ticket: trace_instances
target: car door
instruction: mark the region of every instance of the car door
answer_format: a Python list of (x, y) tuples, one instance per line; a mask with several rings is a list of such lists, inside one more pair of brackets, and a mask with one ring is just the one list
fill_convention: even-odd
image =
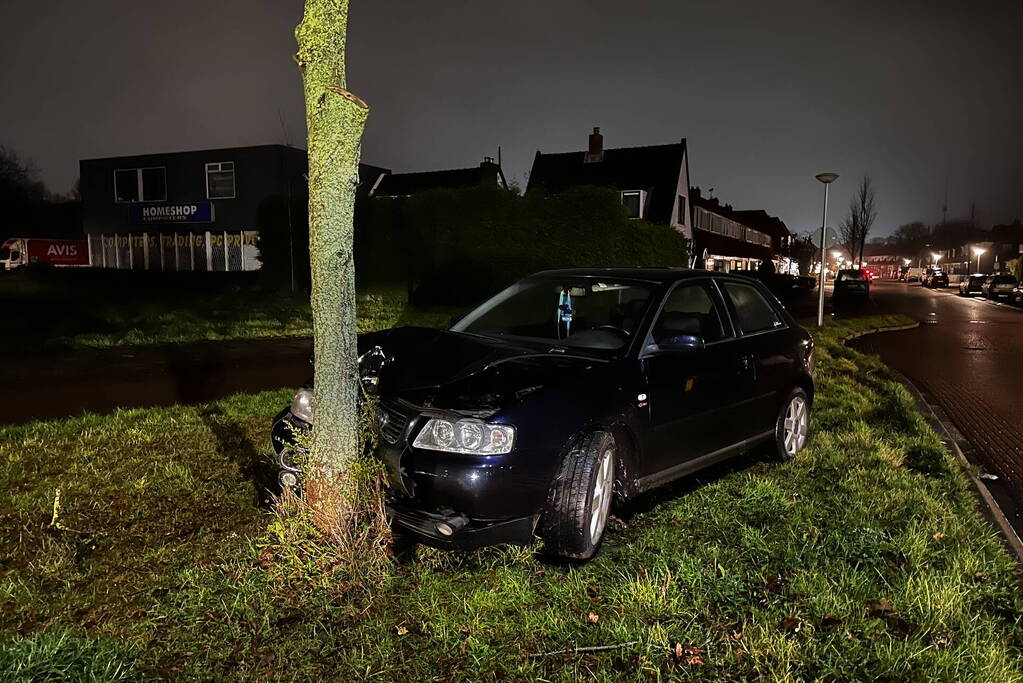
[[(734, 395), (751, 391), (751, 374), (735, 354), (734, 335), (720, 295), (709, 280), (679, 283), (667, 296), (647, 336), (642, 361), (649, 406), (649, 421), (644, 440), (644, 474), (648, 475), (667, 470), (741, 441), (731, 425), (735, 417), (731, 409)], [(697, 335), (704, 341), (697, 349), (667, 349), (658, 344), (658, 339), (672, 332)]]
[(791, 331), (776, 303), (757, 284), (728, 280), (718, 282), (738, 338), (734, 342), (739, 357), (750, 366), (752, 389), (746, 396), (737, 396), (733, 411), (737, 415), (736, 432), (746, 439), (757, 438), (773, 430), (782, 397), (781, 393), (789, 390), (794, 376), (794, 368), (799, 362), (797, 347), (791, 341)]

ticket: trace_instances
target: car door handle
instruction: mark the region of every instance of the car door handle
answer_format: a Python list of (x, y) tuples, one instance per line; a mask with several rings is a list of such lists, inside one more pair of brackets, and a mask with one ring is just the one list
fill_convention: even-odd
[(746, 355), (741, 357), (740, 358), (740, 365), (742, 369), (747, 371), (751, 369), (753, 365), (753, 355)]

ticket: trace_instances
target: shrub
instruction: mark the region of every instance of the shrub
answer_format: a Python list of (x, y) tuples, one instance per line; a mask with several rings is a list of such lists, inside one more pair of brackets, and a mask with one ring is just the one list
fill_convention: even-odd
[(550, 198), (534, 192), (525, 196), (496, 188), (434, 191), (403, 199), (377, 199), (363, 205), (357, 230), (356, 263), (362, 282), (406, 276), (418, 302), (475, 303), (525, 275), (545, 269), (572, 267), (630, 266), (685, 266), (688, 258), (684, 236), (671, 228), (628, 219), (617, 192), (607, 188), (579, 187)]

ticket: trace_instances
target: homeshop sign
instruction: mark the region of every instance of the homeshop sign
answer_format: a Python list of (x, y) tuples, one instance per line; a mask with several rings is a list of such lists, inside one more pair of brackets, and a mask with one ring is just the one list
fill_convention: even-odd
[(191, 203), (156, 205), (133, 205), (129, 207), (131, 223), (135, 225), (140, 225), (166, 223), (214, 223), (214, 211), (212, 203), (208, 202)]

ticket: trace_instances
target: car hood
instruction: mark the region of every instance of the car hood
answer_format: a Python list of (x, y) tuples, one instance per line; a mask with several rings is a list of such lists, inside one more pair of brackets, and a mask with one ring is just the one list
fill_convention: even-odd
[(487, 417), (539, 390), (574, 380), (606, 364), (605, 360), (568, 351), (553, 351), (548, 347), (521, 344), (428, 328), (404, 327), (360, 336), (359, 351), (363, 359), (360, 369), (364, 382), (369, 381), (382, 398), (401, 398), (423, 407), (449, 410), (478, 417)]

